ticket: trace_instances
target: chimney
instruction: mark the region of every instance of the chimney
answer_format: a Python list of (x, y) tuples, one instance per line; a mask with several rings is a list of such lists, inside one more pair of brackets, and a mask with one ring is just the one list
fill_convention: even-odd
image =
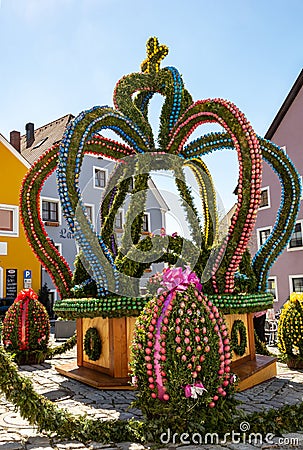
[(34, 124), (32, 123), (27, 123), (25, 127), (26, 131), (26, 147), (29, 148), (33, 143), (35, 139), (34, 134)]
[(19, 131), (14, 130), (10, 132), (10, 144), (19, 152), (20, 152), (21, 146), (21, 136)]

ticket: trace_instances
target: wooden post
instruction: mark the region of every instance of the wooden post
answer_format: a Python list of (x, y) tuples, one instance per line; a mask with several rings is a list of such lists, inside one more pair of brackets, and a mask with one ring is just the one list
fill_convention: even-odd
[(247, 315), (248, 333), (248, 338), (250, 345), (250, 360), (254, 360), (256, 356), (255, 345), (254, 331), (253, 316), (255, 314), (251, 313), (248, 313)]
[(114, 377), (119, 378), (123, 378), (128, 376), (127, 344), (126, 327), (126, 317), (111, 319), (109, 324), (111, 337), (110, 342), (110, 365), (111, 371)]
[(76, 323), (77, 341), (77, 365), (80, 366), (78, 367), (83, 366), (83, 328), (82, 319), (80, 318), (81, 319), (76, 319)]

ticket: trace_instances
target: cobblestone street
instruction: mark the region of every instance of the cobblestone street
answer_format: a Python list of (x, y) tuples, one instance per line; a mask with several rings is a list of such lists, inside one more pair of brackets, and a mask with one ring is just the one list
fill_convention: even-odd
[[(94, 418), (107, 419), (119, 418), (124, 419), (132, 417), (141, 418), (140, 410), (128, 409), (135, 396), (134, 391), (106, 391), (98, 390), (62, 376), (56, 371), (55, 366), (63, 362), (65, 363), (75, 358), (75, 348), (59, 358), (34, 366), (22, 366), (21, 371), (24, 375), (29, 376), (34, 384), (36, 391), (42, 394), (62, 408), (66, 408), (73, 414), (86, 414)], [(61, 449), (105, 449), (138, 450), (150, 447), (134, 443), (115, 443), (108, 445), (92, 442), (88, 445), (73, 441), (60, 441), (54, 437), (39, 433), (15, 411), (14, 406), (1, 397), (0, 416), (0, 450)], [(278, 363), (278, 377), (245, 391), (237, 394), (237, 398), (243, 402), (240, 406), (245, 412), (260, 411), (264, 409), (277, 408), (285, 404), (295, 404), (303, 401), (303, 371), (289, 370), (286, 365)], [(167, 435), (163, 437), (163, 448), (176, 448), (189, 450), (198, 449), (214, 449), (247, 450), (256, 448), (277, 449), (303, 448), (303, 425), (297, 434), (286, 435), (282, 437), (274, 437), (270, 442), (253, 444), (249, 443), (218, 443), (199, 445), (183, 445), (178, 436), (174, 441), (171, 436)], [(248, 432), (249, 423), (244, 424)]]

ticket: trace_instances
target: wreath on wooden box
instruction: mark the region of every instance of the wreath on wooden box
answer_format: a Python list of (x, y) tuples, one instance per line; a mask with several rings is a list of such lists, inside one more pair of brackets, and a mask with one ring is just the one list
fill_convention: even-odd
[[(245, 353), (247, 345), (247, 336), (246, 329), (245, 325), (242, 320), (235, 320), (232, 327), (231, 334), (231, 345), (233, 352), (237, 355), (241, 356)], [(238, 335), (240, 338), (240, 344), (239, 342)]]
[(86, 332), (84, 340), (84, 350), (90, 360), (96, 361), (100, 358), (102, 350), (102, 344), (100, 336), (98, 330), (94, 327), (90, 327)]

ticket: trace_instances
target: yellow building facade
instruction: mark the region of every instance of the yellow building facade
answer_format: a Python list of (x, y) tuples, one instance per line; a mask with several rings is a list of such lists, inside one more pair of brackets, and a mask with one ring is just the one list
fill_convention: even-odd
[(37, 293), (41, 286), (41, 267), (30, 247), (27, 241), (20, 219), (20, 213), (19, 198), (22, 181), (30, 165), (12, 145), (0, 134), (0, 298), (13, 298), (17, 292), (26, 287), (32, 287)]

